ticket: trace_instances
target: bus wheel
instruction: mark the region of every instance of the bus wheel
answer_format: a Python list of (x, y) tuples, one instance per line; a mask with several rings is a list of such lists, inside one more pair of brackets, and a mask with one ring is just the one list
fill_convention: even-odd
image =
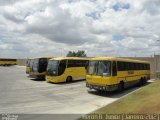
[(72, 77), (70, 76), (68, 76), (66, 80), (67, 83), (72, 82)]
[(144, 84), (144, 79), (142, 77), (139, 82), (139, 86), (143, 86)]
[(124, 82), (122, 80), (118, 85), (118, 91), (120, 92), (124, 90)]
[(144, 76), (143, 83), (144, 84), (148, 83), (147, 82), (146, 76), (145, 78)]

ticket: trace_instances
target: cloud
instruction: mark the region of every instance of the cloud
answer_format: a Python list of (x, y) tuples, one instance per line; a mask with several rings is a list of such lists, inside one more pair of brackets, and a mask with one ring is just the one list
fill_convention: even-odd
[(0, 6), (9, 5), (13, 4), (19, 0), (1, 0), (0, 2)]
[(160, 30), (159, 32), (160, 25), (159, 21), (160, 21), (160, 0), (136, 0), (132, 1), (118, 0), (108, 0), (110, 1), (102, 0), (99, 1), (95, 0), (37, 0), (27, 0), (29, 1), (21, 0), (8, 0), (0, 2), (0, 50), (3, 51), (0, 56), (11, 57), (20, 57), (37, 56), (52, 55), (56, 56), (65, 55), (70, 50), (85, 49), (89, 56), (150, 56), (154, 50), (157, 54), (160, 49), (158, 40), (160, 36)]

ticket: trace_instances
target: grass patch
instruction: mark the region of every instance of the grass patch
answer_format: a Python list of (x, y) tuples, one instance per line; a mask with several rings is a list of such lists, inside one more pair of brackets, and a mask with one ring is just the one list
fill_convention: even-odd
[(155, 113), (159, 114), (160, 112), (160, 82), (158, 81), (156, 82), (155, 82), (145, 86), (139, 90), (136, 91), (114, 102), (93, 112), (93, 113), (100, 114), (119, 114), (126, 113), (126, 114), (133, 113), (144, 114), (151, 113), (149, 114)]

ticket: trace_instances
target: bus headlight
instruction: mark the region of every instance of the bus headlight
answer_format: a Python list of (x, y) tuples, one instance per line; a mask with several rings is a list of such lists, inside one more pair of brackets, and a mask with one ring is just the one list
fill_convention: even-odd
[(53, 74), (56, 74), (56, 71), (53, 71)]

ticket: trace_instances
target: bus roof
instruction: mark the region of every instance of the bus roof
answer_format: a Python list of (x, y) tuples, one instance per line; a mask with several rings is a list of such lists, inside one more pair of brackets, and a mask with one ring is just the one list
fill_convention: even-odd
[(56, 57), (49, 60), (67, 60), (65, 59), (70, 60), (90, 60), (90, 58), (85, 57), (87, 58), (81, 57)]
[(0, 58), (0, 60), (15, 60), (17, 59), (11, 58)]
[(151, 63), (147, 61), (138, 60), (132, 59), (123, 58), (111, 57), (94, 57), (96, 58), (91, 58), (91, 60), (109, 60), (113, 61), (111, 60), (116, 61), (120, 61), (131, 62), (144, 63)]
[(48, 56), (50, 57), (38, 57), (32, 58), (28, 58), (28, 60), (37, 59), (43, 58), (47, 58), (50, 59), (55, 57), (51, 56)]

